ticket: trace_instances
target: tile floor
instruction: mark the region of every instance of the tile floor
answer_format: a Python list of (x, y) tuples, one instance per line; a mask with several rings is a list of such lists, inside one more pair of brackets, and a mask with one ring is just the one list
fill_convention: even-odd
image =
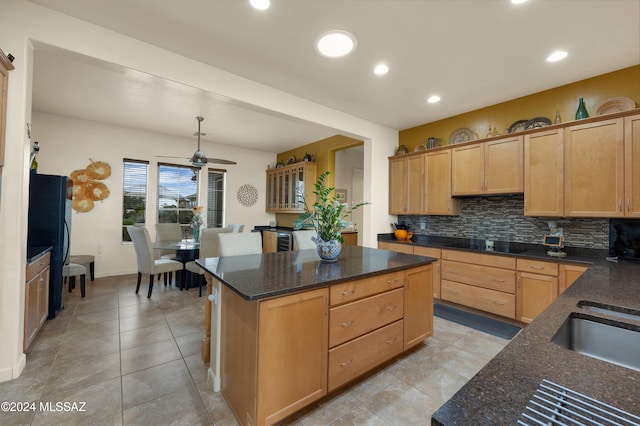
[[(182, 292), (173, 287), (154, 286), (153, 297), (147, 300), (144, 279), (139, 296), (135, 294), (135, 275), (95, 279), (87, 284), (87, 297), (81, 300), (78, 287), (71, 293), (64, 292), (65, 308), (53, 321), (47, 321), (29, 352), (25, 370), (19, 379), (0, 383), (0, 401), (41, 402), (84, 403), (84, 411), (65, 411), (39, 410), (17, 413), (0, 412), (0, 425), (82, 425), (151, 425), (178, 424), (237, 425), (235, 418), (221, 395), (211, 390), (211, 382), (207, 380), (207, 365), (200, 360), (205, 298), (198, 298), (197, 290)], [(435, 317), (435, 334), (421, 346), (339, 392), (331, 395), (283, 421), (284, 425), (430, 425), (430, 415), (505, 345), (508, 341)]]

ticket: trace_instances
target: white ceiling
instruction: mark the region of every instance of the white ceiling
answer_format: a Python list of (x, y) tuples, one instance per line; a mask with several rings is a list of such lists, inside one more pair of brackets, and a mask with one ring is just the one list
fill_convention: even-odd
[[(35, 3), (64, 13), (364, 119), (400, 130), (412, 127), (640, 63), (640, 0), (530, 0), (522, 5), (512, 5), (509, 0), (273, 0), (269, 11), (254, 11), (246, 0), (29, 0)], [(187, 137), (197, 130), (196, 115), (204, 115), (203, 130), (207, 140), (271, 152), (279, 152), (335, 134), (335, 130), (252, 109), (217, 95), (41, 45), (36, 48), (34, 75), (34, 110)], [(312, 46), (317, 36), (329, 29), (344, 29), (357, 37), (357, 50), (343, 59), (320, 58)], [(545, 63), (545, 57), (558, 48), (569, 51), (568, 58), (558, 63)], [(378, 61), (385, 61), (391, 69), (386, 76), (375, 76), (371, 71)], [(426, 98), (435, 93), (443, 98), (439, 104), (426, 104)]]

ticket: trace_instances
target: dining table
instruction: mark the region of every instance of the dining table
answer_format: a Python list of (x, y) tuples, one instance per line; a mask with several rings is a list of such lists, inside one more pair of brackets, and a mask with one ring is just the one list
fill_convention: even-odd
[(185, 266), (187, 262), (192, 261), (198, 258), (200, 245), (199, 243), (191, 240), (183, 240), (179, 241), (159, 241), (154, 244), (154, 249), (161, 250), (171, 250), (176, 252), (176, 261), (183, 263), (183, 269), (176, 272), (176, 286), (180, 287), (180, 290), (188, 289), (188, 283), (186, 277), (187, 272)]

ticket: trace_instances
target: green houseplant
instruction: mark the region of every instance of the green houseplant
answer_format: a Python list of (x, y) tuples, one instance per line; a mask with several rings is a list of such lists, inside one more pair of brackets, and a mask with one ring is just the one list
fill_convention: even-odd
[(333, 193), (335, 188), (326, 186), (326, 180), (330, 172), (326, 171), (319, 176), (314, 188), (315, 201), (310, 209), (305, 196), (300, 194), (304, 201), (305, 211), (295, 220), (294, 229), (314, 228), (317, 235), (314, 241), (318, 247), (318, 253), (323, 260), (335, 260), (340, 253), (341, 245), (344, 241), (341, 232), (344, 228), (351, 226), (351, 221), (347, 219), (355, 209), (370, 203), (362, 201), (350, 204), (338, 201)]

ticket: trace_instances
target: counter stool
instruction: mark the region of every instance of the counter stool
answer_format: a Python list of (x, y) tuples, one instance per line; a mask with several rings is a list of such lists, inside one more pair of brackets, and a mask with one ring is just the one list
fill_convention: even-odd
[(73, 263), (83, 265), (86, 267), (88, 265), (90, 273), (90, 277), (91, 281), (94, 281), (94, 267), (95, 257), (92, 255), (71, 255), (69, 258), (69, 263)]
[(80, 275), (80, 279), (81, 297), (84, 298), (85, 296), (85, 277), (87, 272), (86, 267), (80, 264), (70, 263), (63, 266), (62, 276), (70, 279), (68, 284), (69, 290), (70, 293), (75, 286), (75, 277)]

